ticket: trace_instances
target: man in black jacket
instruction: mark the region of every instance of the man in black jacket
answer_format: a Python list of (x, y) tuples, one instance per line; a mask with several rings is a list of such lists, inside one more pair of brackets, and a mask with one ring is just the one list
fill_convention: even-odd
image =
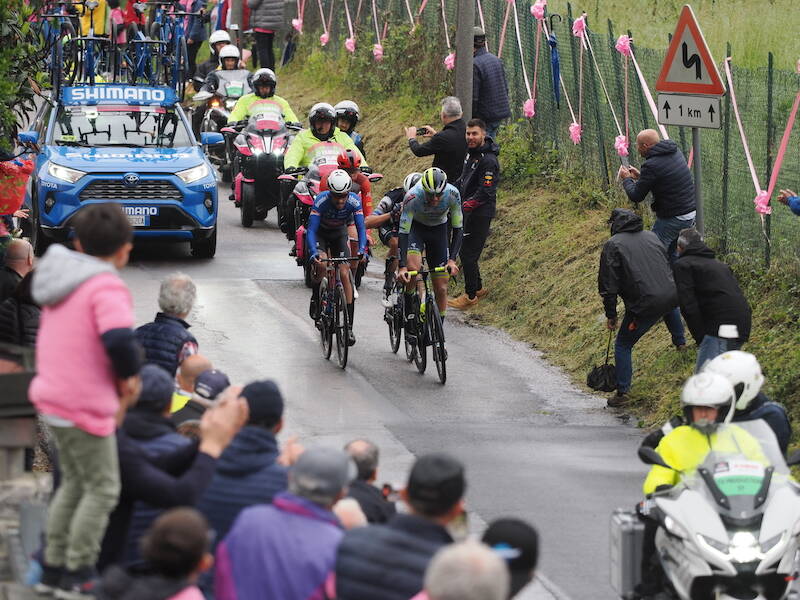
[[(625, 312), (616, 338), (615, 351), (617, 394), (608, 400), (609, 407), (618, 407), (624, 402), (631, 385), (632, 373), (632, 347), (648, 330), (677, 306), (677, 293), (664, 246), (653, 232), (644, 231), (641, 217), (627, 209), (614, 209), (609, 220), (612, 236), (603, 247), (598, 275), (598, 290), (603, 299), (608, 330), (617, 328), (617, 297), (622, 296)], [(670, 322), (665, 318), (675, 346), (685, 344), (685, 340), (670, 326)]]
[(713, 251), (704, 243), (700, 234), (695, 228), (688, 228), (680, 232), (677, 245), (679, 258), (673, 265), (674, 277), (678, 292), (678, 300), (682, 314), (692, 335), (699, 347), (695, 372), (699, 372), (706, 362), (729, 350), (737, 350), (748, 340), (751, 328), (751, 309), (730, 267), (716, 259)]
[(444, 125), (442, 131), (437, 132), (430, 126), (419, 128), (425, 130), (423, 136), (432, 138), (423, 144), (419, 144), (416, 139), (418, 130), (414, 127), (406, 127), (405, 132), (408, 139), (410, 149), (415, 156), (421, 157), (435, 155), (431, 166), (440, 168), (446, 172), (448, 183), (455, 183), (461, 174), (465, 155), (467, 151), (466, 136), (466, 126), (463, 119), (461, 104), (458, 98), (451, 96), (442, 99), (441, 119)]
[(502, 61), (487, 50), (485, 32), (481, 27), (474, 27), (473, 91), (472, 117), (481, 119), (486, 125), (486, 134), (494, 140), (501, 122), (511, 116), (509, 100), (507, 79)]
[(357, 467), (357, 478), (349, 485), (348, 496), (356, 500), (369, 523), (385, 523), (397, 513), (394, 503), (387, 501), (380, 490), (372, 484), (377, 480), (377, 471), (379, 455), (379, 449), (373, 442), (363, 439), (358, 439), (346, 444), (345, 450), (353, 460)]
[(462, 310), (474, 305), (487, 293), (482, 284), (478, 262), (489, 234), (491, 222), (496, 212), (496, 195), (500, 177), (500, 169), (497, 157), (499, 147), (486, 132), (487, 125), (480, 119), (471, 119), (467, 127), (467, 138), (468, 152), (459, 182), (459, 189), (462, 199), (462, 210), (465, 216), (464, 239), (460, 254), (464, 276), (465, 292), (456, 298), (448, 300), (448, 306)]
[(445, 527), (464, 512), (463, 497), (466, 486), (463, 467), (460, 462), (445, 454), (437, 453), (422, 456), (415, 462), (402, 495), (410, 510), (410, 514), (396, 514), (388, 523), (353, 529), (346, 533), (338, 549), (335, 568), (336, 580), (336, 597), (340, 600), (407, 600), (422, 591), (425, 570), (433, 555), (442, 547), (454, 541)]

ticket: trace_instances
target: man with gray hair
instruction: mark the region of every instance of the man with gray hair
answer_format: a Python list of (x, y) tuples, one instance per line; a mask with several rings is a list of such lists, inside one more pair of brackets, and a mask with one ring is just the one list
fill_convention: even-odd
[(360, 506), (369, 523), (384, 523), (397, 513), (394, 503), (387, 501), (380, 490), (373, 485), (377, 478), (377, 470), (379, 458), (379, 448), (372, 442), (365, 439), (356, 439), (346, 445), (345, 450), (350, 456), (356, 465), (358, 473), (357, 478), (350, 486), (348, 496), (356, 500)]
[(337, 548), (344, 534), (339, 521), (332, 511), (333, 506), (343, 497), (356, 472), (355, 466), (346, 453), (332, 448), (316, 447), (303, 452), (288, 472), (288, 491), (276, 494), (271, 505), (262, 504), (245, 508), (239, 515), (229, 533), (216, 549), (215, 595), (218, 600), (253, 598), (272, 598), (284, 600), (304, 600), (324, 597), (325, 582), (333, 569)]
[[(446, 172), (448, 183), (455, 183), (461, 174), (465, 157), (467, 152), (466, 133), (466, 125), (462, 117), (462, 108), (459, 98), (452, 96), (443, 98), (440, 116), (444, 127), (439, 133), (430, 126), (419, 127), (406, 127), (405, 132), (411, 152), (416, 156), (421, 157), (434, 155), (432, 166), (440, 168)], [(431, 139), (421, 145), (417, 140), (418, 135)]]
[(33, 268), (33, 250), (31, 244), (25, 240), (17, 239), (13, 239), (7, 247), (2, 268), (0, 268), (0, 303), (11, 297), (20, 282)]
[(179, 366), (187, 357), (197, 353), (198, 349), (198, 342), (188, 330), (190, 326), (185, 320), (191, 311), (196, 298), (196, 286), (188, 275), (176, 272), (167, 276), (161, 283), (158, 300), (160, 311), (152, 322), (137, 328), (136, 335), (145, 350), (147, 362), (157, 364), (174, 376)]
[(482, 543), (472, 540), (463, 542), (444, 547), (433, 558), (426, 572), (424, 587), (428, 600), (507, 600), (511, 576), (500, 556)]

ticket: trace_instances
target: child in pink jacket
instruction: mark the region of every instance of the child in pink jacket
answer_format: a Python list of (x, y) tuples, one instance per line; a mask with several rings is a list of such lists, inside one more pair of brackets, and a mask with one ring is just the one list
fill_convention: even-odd
[(96, 574), (94, 570), (109, 515), (118, 501), (120, 482), (115, 432), (120, 407), (136, 401), (140, 386), (138, 374), (142, 361), (142, 352), (133, 333), (134, 318), (131, 293), (116, 272), (127, 263), (132, 244), (132, 228), (119, 204), (89, 204), (79, 212), (74, 222), (76, 252), (54, 244), (39, 262), (33, 276), (32, 295), (42, 309), (36, 352), (37, 374), (30, 386), (29, 397), (45, 423), (49, 425), (57, 444), (62, 481), (49, 506), (44, 572), (37, 590), (42, 592), (67, 591), (74, 597), (89, 593)]

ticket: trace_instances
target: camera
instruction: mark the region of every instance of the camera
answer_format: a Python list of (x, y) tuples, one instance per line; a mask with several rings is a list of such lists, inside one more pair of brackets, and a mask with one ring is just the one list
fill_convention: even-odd
[(422, 136), (426, 134), (427, 132), (427, 128), (423, 128), (417, 128), (416, 131), (416, 135), (418, 136)]

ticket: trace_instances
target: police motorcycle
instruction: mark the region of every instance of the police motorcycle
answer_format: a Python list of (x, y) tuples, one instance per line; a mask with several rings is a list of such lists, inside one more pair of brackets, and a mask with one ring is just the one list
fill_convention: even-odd
[[(789, 597), (797, 575), (800, 528), (800, 489), (791, 476), (789, 465), (800, 464), (800, 452), (793, 455), (787, 463), (769, 426), (762, 420), (731, 423), (733, 409), (730, 405), (725, 420), (705, 435), (710, 450), (696, 469), (678, 471), (651, 447), (641, 447), (638, 454), (644, 463), (675, 471), (679, 477), (676, 485), (656, 492), (642, 504), (641, 512), (659, 524), (655, 535), (655, 557), (664, 572), (662, 590), (652, 598), (678, 600), (781, 600)], [(611, 584), (623, 600), (639, 597), (634, 589), (640, 582), (641, 555), (644, 527), (635, 513), (617, 510), (611, 518)]]
[(283, 172), (283, 156), (296, 132), (302, 128), (299, 124), (284, 122), (281, 105), (269, 98), (255, 100), (250, 109), (250, 116), (247, 120), (222, 128), (221, 132), (233, 138), (232, 163), (234, 187), (233, 195), (235, 204), (240, 210), (242, 227), (250, 227), (254, 220), (265, 220), (270, 209), (277, 207), (280, 201), (280, 184), (277, 177)]

